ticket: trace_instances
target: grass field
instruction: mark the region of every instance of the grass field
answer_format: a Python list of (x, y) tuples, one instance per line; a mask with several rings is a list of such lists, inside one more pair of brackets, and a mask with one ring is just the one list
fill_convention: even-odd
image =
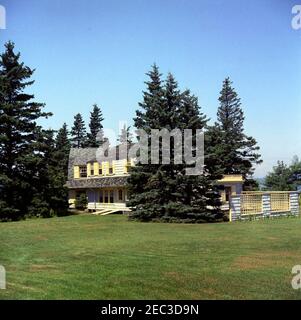
[(0, 290), (0, 299), (281, 299), (301, 299), (301, 290), (293, 290), (291, 286), (291, 270), (294, 265), (301, 264), (301, 219), (293, 218), (248, 222), (194, 225), (128, 222), (125, 216), (102, 216), (81, 215), (58, 218), (33, 220), (0, 224), (0, 262), (7, 270), (7, 290)]

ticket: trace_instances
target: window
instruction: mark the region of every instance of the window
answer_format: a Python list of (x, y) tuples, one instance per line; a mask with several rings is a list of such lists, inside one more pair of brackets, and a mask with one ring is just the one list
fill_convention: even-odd
[(79, 167), (80, 173), (80, 177), (83, 178), (87, 177), (87, 170), (86, 166), (81, 166)]
[(101, 189), (99, 196), (99, 202), (102, 203), (103, 203), (103, 192)]
[(116, 160), (120, 160), (119, 151), (119, 146), (116, 146)]
[(120, 190), (118, 190), (118, 200), (122, 201), (123, 199), (123, 192), (120, 188)]
[(113, 174), (113, 169), (110, 165), (109, 170), (109, 174)]
[(104, 203), (108, 203), (108, 191), (104, 191)]
[(94, 170), (92, 168), (90, 174), (92, 176), (94, 176)]
[(102, 175), (103, 173), (102, 169), (100, 167), (99, 169), (99, 175)]
[(112, 189), (110, 192), (110, 203), (114, 203), (114, 192)]

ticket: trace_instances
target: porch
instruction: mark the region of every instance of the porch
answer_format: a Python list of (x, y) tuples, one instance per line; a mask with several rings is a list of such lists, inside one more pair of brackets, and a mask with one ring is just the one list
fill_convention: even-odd
[(69, 193), (69, 199), (71, 199), (71, 203), (74, 207), (75, 199), (79, 197), (81, 193), (86, 193), (88, 202), (87, 208), (90, 212), (111, 211), (117, 212), (118, 211), (127, 212), (131, 210), (126, 206), (127, 196), (127, 192), (126, 188), (122, 187), (112, 187), (110, 188), (96, 188), (85, 190), (71, 190), (72, 194)]

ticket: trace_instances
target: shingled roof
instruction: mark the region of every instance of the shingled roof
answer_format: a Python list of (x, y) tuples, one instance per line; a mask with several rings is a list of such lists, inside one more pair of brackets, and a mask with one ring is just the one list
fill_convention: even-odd
[(95, 177), (79, 179), (74, 179), (74, 175), (73, 170), (74, 166), (85, 165), (90, 162), (94, 162), (111, 161), (116, 159), (115, 153), (113, 152), (116, 147), (112, 147), (108, 152), (108, 154), (106, 157), (101, 151), (100, 153), (99, 148), (71, 148), (69, 156), (68, 171), (68, 180), (66, 184), (67, 188), (89, 188), (108, 187), (112, 186), (117, 187), (125, 186), (128, 175), (123, 176), (101, 177)]
[(128, 175), (124, 175), (126, 176), (118, 176), (93, 178), (73, 179), (69, 180), (66, 185), (69, 189), (91, 188), (112, 187), (122, 187), (126, 185), (126, 180), (127, 182)]

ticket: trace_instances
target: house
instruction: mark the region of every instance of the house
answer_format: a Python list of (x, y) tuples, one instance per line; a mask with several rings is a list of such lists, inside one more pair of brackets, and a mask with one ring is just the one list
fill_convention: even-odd
[[(100, 213), (127, 212), (131, 210), (125, 205), (128, 198), (128, 194), (126, 186), (127, 180), (129, 176), (129, 168), (134, 165), (134, 159), (128, 159), (127, 153), (119, 152), (117, 146), (117, 155), (109, 151), (107, 155), (97, 155), (97, 148), (72, 148), (69, 156), (68, 177), (67, 186), (69, 190), (69, 204), (71, 208), (75, 208), (75, 201), (82, 193), (86, 194), (88, 201), (88, 210), (92, 212), (96, 212)], [(241, 175), (227, 175), (217, 182), (225, 188), (221, 192), (221, 196), (223, 203), (228, 202), (230, 195), (239, 195), (242, 191), (243, 179)]]
[(87, 194), (88, 204), (88, 210), (100, 212), (105, 211), (109, 213), (120, 211), (122, 212), (131, 211), (126, 207), (126, 203), (128, 196), (126, 186), (126, 179), (127, 181), (129, 167), (134, 165), (134, 160), (118, 155), (109, 155), (98, 156), (96, 148), (72, 148), (69, 155), (68, 176), (67, 186), (69, 190), (69, 207), (74, 208), (76, 199), (83, 193)]

